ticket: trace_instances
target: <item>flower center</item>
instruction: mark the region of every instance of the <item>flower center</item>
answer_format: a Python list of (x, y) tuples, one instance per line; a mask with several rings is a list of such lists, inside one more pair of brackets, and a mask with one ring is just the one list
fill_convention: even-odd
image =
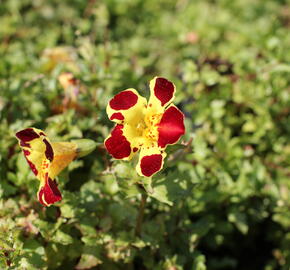
[(143, 132), (143, 137), (144, 137), (152, 141), (157, 141), (158, 139), (158, 125), (161, 119), (162, 115), (163, 114), (155, 114), (151, 113), (145, 116), (145, 125)]

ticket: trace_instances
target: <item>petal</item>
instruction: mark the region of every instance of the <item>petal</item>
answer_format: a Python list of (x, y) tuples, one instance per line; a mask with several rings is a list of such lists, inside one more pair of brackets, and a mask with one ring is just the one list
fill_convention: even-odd
[(30, 153), (28, 150), (23, 150), (23, 152), (25, 156), (26, 160), (29, 165), (29, 167), (30, 167), (32, 171), (35, 175), (36, 177), (38, 174), (38, 170), (35, 164), (32, 162), (30, 160), (27, 156), (31, 154)]
[(28, 128), (23, 130), (22, 130), (16, 133), (16, 137), (22, 142), (26, 143), (30, 141), (40, 137), (40, 136), (36, 130), (38, 129), (32, 128)]
[(56, 202), (61, 200), (62, 198), (61, 194), (57, 186), (57, 184), (55, 181), (48, 177), (48, 175), (47, 175), (43, 186), (41, 186), (39, 190), (38, 195), (39, 202), (45, 206), (48, 206)]
[(137, 103), (138, 99), (138, 95), (131, 90), (126, 90), (119, 93), (112, 98), (109, 103), (110, 107), (114, 110), (127, 110), (134, 106)]
[(160, 171), (163, 167), (164, 159), (166, 157), (166, 153), (157, 147), (153, 147), (148, 149), (143, 147), (140, 152), (139, 161), (136, 167), (137, 173), (142, 176), (149, 177)]
[(38, 179), (41, 179), (43, 168), (43, 161), (47, 159), (49, 164), (53, 159), (54, 154), (50, 143), (44, 132), (42, 130), (34, 128), (27, 128), (16, 133), (16, 136), (19, 141), (19, 144), (22, 149), (26, 159), (31, 169)]
[(167, 144), (172, 144), (176, 143), (179, 139), (185, 132), (184, 119), (184, 114), (176, 107), (177, 106), (171, 105), (165, 111), (158, 125), (158, 146), (162, 148), (165, 148)]
[(124, 125), (117, 124), (113, 130), (112, 130), (111, 134), (105, 141), (105, 146), (108, 152), (116, 159), (130, 159), (133, 153), (130, 142), (127, 139), (124, 135), (123, 132)]
[(160, 77), (156, 77), (150, 81), (150, 92), (149, 107), (155, 108), (155, 110), (161, 111), (162, 107), (166, 107), (174, 98), (174, 96), (176, 88), (174, 84), (170, 81), (164, 78)]
[(144, 97), (140, 96), (136, 90), (131, 88), (121, 92), (114, 96), (109, 102), (107, 108), (107, 112), (109, 119), (119, 124), (128, 123), (133, 124), (133, 125), (141, 121), (144, 116), (144, 112), (146, 109), (147, 100)]

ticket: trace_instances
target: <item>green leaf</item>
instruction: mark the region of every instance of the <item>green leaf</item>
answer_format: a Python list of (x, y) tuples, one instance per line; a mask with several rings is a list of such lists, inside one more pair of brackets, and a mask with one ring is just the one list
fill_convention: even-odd
[(70, 235), (59, 230), (58, 229), (51, 239), (53, 241), (57, 243), (59, 243), (63, 245), (68, 245), (72, 243), (73, 243), (73, 239)]
[(24, 256), (26, 259), (26, 263), (23, 259), (21, 263), (22, 265), (27, 263), (27, 264), (36, 268), (41, 268), (45, 267), (46, 263), (45, 262), (45, 250), (43, 246), (40, 243), (33, 239), (28, 239), (30, 240), (25, 241), (23, 247)]
[(228, 215), (228, 220), (236, 225), (239, 230), (244, 234), (247, 234), (249, 227), (246, 221), (246, 215), (242, 213), (237, 212), (233, 212)]
[(102, 261), (100, 255), (101, 252), (100, 247), (90, 246), (85, 246), (79, 262), (78, 263), (75, 268), (76, 269), (80, 270), (85, 269), (89, 269), (102, 263)]
[(190, 176), (186, 172), (182, 173), (174, 172), (170, 172), (167, 177), (164, 175), (161, 179), (157, 179), (158, 176), (155, 176), (152, 181), (152, 188), (153, 192), (147, 194), (150, 196), (160, 201), (161, 202), (168, 204), (172, 206), (174, 201), (178, 199), (182, 198), (188, 194), (190, 194), (193, 187), (193, 184), (188, 180), (190, 180)]
[(153, 191), (153, 192), (149, 194), (152, 197), (163, 203), (165, 203), (171, 206), (173, 205), (173, 203), (169, 198), (168, 189), (166, 184), (160, 184), (156, 186), (154, 186)]

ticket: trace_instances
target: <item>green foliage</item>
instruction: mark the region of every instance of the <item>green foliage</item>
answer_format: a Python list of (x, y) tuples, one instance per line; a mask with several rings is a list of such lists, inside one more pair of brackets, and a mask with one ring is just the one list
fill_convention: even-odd
[[(290, 14), (288, 1), (235, 0), (207, 1), (139, 0), (108, 1), (54, 0), (1, 0), (0, 5), (0, 254), (0, 269), (140, 269), (173, 270), (185, 269), (198, 270), (212, 269), (271, 270), (290, 268), (290, 192), (289, 99), (290, 43)], [(177, 85), (176, 104), (185, 112), (187, 132), (180, 145), (170, 147), (163, 171), (147, 181), (137, 176), (133, 163), (113, 161), (101, 146), (112, 126), (105, 112), (107, 102), (118, 91), (131, 87), (138, 89), (143, 96), (148, 96), (148, 81), (156, 75), (165, 76)], [(61, 141), (88, 138), (98, 142), (97, 149), (90, 155), (73, 162), (59, 177), (58, 182), (64, 199), (55, 206), (44, 208), (37, 201), (38, 182), (27, 165), (14, 136), (15, 132), (29, 126), (45, 129), (50, 138)], [(64, 104), (65, 94), (57, 79), (60, 73), (71, 71), (80, 81), (82, 88), (77, 98), (77, 107), (66, 108)], [(134, 235), (141, 194), (148, 194), (140, 238)], [(64, 47), (69, 60), (54, 60), (48, 57), (50, 48)]]

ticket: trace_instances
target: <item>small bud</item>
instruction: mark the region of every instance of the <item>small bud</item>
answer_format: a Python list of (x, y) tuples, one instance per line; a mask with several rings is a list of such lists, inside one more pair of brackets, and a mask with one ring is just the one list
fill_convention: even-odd
[(82, 157), (87, 155), (93, 151), (96, 148), (97, 144), (97, 143), (92, 140), (88, 139), (80, 139), (71, 141), (77, 145), (76, 153), (77, 151), (77, 157)]

